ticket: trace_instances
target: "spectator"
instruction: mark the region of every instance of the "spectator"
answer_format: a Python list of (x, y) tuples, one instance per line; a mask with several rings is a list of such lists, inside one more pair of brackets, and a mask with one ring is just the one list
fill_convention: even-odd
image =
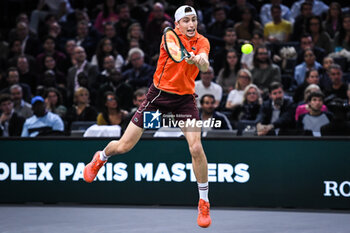
[(134, 48), (129, 51), (128, 56), (128, 61), (131, 63), (132, 67), (124, 71), (122, 75), (128, 84), (132, 86), (134, 90), (135, 90), (142, 87), (149, 87), (149, 86), (152, 82), (152, 78), (155, 70), (154, 67), (153, 67), (149, 65), (144, 62), (144, 53), (141, 49), (137, 48)]
[[(134, 108), (130, 111), (132, 112), (136, 112), (136, 111), (146, 99), (146, 95), (148, 90), (147, 88), (141, 88), (139, 89), (134, 92), (133, 99)], [(130, 114), (132, 118), (133, 115)]]
[(30, 69), (29, 63), (27, 57), (23, 55), (22, 55), (17, 58), (17, 66), (19, 73), (19, 79), (20, 83), (25, 83), (29, 85), (31, 89), (31, 92), (34, 93), (36, 89), (37, 83), (37, 77)]
[(52, 71), (55, 75), (56, 83), (61, 86), (65, 88), (66, 84), (67, 81), (65, 76), (61, 70), (57, 68), (56, 64), (58, 64), (52, 55), (45, 55), (45, 57), (43, 59), (44, 67), (43, 65), (43, 70), (39, 76), (38, 77), (37, 83), (41, 85), (43, 85), (43, 82), (45, 74), (48, 71)]
[(118, 16), (116, 11), (116, 5), (117, 5), (115, 0), (104, 0), (103, 6), (103, 10), (99, 12), (95, 20), (94, 27), (98, 30), (96, 31), (100, 32), (102, 35), (104, 31), (103, 25), (107, 22), (109, 22), (116, 23), (118, 20)]
[(44, 96), (46, 107), (47, 110), (60, 116), (61, 119), (65, 119), (66, 111), (67, 113), (67, 108), (63, 105), (63, 101), (62, 94), (55, 88), (51, 87), (51, 88), (46, 89)]
[[(22, 13), (18, 14), (15, 21), (17, 26), (11, 29), (10, 30), (8, 34), (8, 41), (10, 42), (14, 40), (16, 38), (18, 38), (17, 29), (17, 27), (18, 23), (22, 22), (28, 25), (29, 24), (29, 20), (27, 14), (25, 13)], [(34, 32), (29, 28), (29, 31), (30, 35), (35, 36), (36, 36), (36, 33)]]
[[(144, 39), (144, 34), (142, 30), (141, 24), (137, 22), (130, 25), (129, 29), (128, 27), (128, 32), (127, 36), (128, 44), (129, 45), (128, 50), (130, 50), (130, 42), (133, 41), (137, 41), (138, 45), (137, 47), (141, 48), (144, 52), (149, 53), (151, 53), (147, 55), (151, 56), (156, 52), (158, 52), (159, 48), (159, 43), (156, 49), (158, 51), (149, 51), (149, 46), (148, 44), (154, 44), (153, 40), (151, 43), (150, 42), (146, 43), (146, 42)], [(162, 29), (161, 31), (161, 28), (157, 35), (160, 39), (161, 37)]]
[(291, 41), (298, 41), (300, 40), (300, 36), (306, 31), (305, 24), (306, 26), (306, 20), (313, 15), (312, 12), (312, 3), (307, 1), (306, 1), (301, 4), (300, 15), (296, 17), (293, 17), (295, 20), (293, 27), (293, 32), (291, 37)]
[(320, 16), (324, 13), (329, 9), (328, 5), (327, 5), (321, 1), (317, 0), (299, 0), (294, 3), (291, 8), (292, 16), (294, 18), (295, 18), (299, 15), (300, 11), (300, 7), (301, 8), (303, 3), (306, 2), (310, 3), (312, 6), (312, 13), (315, 15)]
[(97, 91), (97, 102), (98, 110), (101, 112), (104, 104), (104, 93), (107, 91), (111, 91), (118, 94), (118, 97), (122, 98), (123, 102), (119, 104), (124, 108), (127, 104), (127, 109), (132, 105), (131, 100), (132, 102), (132, 96), (133, 90), (131, 86), (125, 83), (122, 74), (115, 68), (114, 63), (115, 65), (114, 57), (111, 55), (104, 57), (104, 69), (98, 77), (98, 85), (99, 87)]
[(142, 24), (142, 28), (145, 28), (145, 26), (147, 22), (147, 16), (149, 15), (151, 8), (148, 4), (142, 4), (142, 5), (136, 0), (126, 0), (125, 2), (128, 6), (130, 10), (130, 17), (134, 19)]
[(61, 29), (61, 25), (57, 22), (56, 21), (49, 24), (49, 26), (47, 36), (49, 36), (55, 39), (56, 45), (57, 50), (64, 52), (64, 45), (66, 41), (66, 39), (63, 34)]
[(304, 55), (304, 62), (296, 66), (294, 72), (294, 78), (297, 84), (297, 85), (301, 85), (304, 82), (305, 78), (306, 72), (312, 69), (314, 69), (318, 70), (322, 68), (321, 64), (316, 61), (316, 59), (315, 54), (314, 54), (312, 49), (306, 49)]
[(23, 97), (25, 101), (29, 101), (31, 98), (31, 90), (29, 85), (25, 83), (20, 83), (19, 80), (19, 72), (17, 68), (15, 67), (10, 67), (7, 72), (6, 83), (7, 81), (7, 87), (1, 90), (0, 93), (10, 93), (10, 87), (15, 84), (17, 84), (21, 86), (22, 88)]
[[(303, 101), (299, 102), (295, 113), (295, 120), (298, 121), (300, 115), (304, 114), (309, 112), (309, 108), (307, 104), (307, 99), (311, 92), (321, 92), (321, 90), (319, 86), (315, 84), (311, 84), (305, 89), (303, 97), (304, 95)], [(322, 112), (324, 112), (328, 110), (326, 106), (327, 105), (323, 105), (321, 109)]]
[(318, 72), (320, 72), (320, 86), (324, 89), (329, 89), (332, 85), (332, 83), (329, 76), (329, 68), (333, 63), (334, 65), (334, 61), (332, 57), (331, 57), (328, 56), (323, 59), (323, 64), (322, 69)]
[(212, 130), (210, 129), (217, 130), (222, 130), (226, 129), (227, 130), (231, 130), (232, 128), (230, 123), (227, 117), (223, 114), (217, 111), (215, 111), (215, 98), (213, 95), (209, 94), (205, 94), (201, 97), (200, 102), (200, 110), (199, 115), (201, 120), (205, 121), (213, 119), (213, 120), (221, 122), (220, 127), (217, 126), (219, 125), (214, 124), (213, 128), (207, 128), (204, 130)]
[(256, 120), (261, 108), (262, 100), (259, 90), (257, 86), (253, 84), (249, 84), (244, 90), (242, 105), (238, 106), (236, 111), (233, 114), (233, 119), (237, 121), (243, 121), (241, 120), (250, 121), (254, 121)]
[(207, 34), (217, 39), (221, 38), (224, 36), (226, 28), (235, 26), (234, 25), (234, 22), (231, 20), (227, 18), (225, 9), (222, 7), (219, 6), (215, 8), (213, 12), (214, 21), (210, 23), (209, 24), (207, 28)]
[(294, 21), (294, 18), (292, 18), (290, 9), (286, 6), (282, 4), (282, 0), (271, 0), (271, 3), (267, 3), (262, 6), (260, 10), (260, 20), (263, 26), (267, 23), (273, 21), (271, 13), (271, 9), (272, 5), (279, 5), (281, 6), (282, 16), (283, 19), (292, 23), (293, 25)]
[(307, 71), (305, 77), (305, 81), (297, 87), (294, 93), (293, 99), (294, 103), (298, 103), (303, 100), (304, 94), (305, 89), (311, 84), (319, 85), (320, 78), (319, 77), (319, 73), (317, 69), (311, 68), (311, 69)]
[[(10, 50), (7, 57), (6, 57), (8, 60), (8, 64), (14, 66), (14, 64), (16, 64), (18, 56), (22, 55), (22, 51), (21, 44), (22, 43), (21, 39), (17, 38), (16, 38), (12, 40), (11, 40), (9, 44), (9, 50)], [(34, 62), (31, 64), (35, 64), (36, 62), (34, 58), (33, 59)], [(30, 57), (32, 57), (31, 55)]]
[(99, 36), (95, 33), (93, 28), (89, 28), (89, 24), (87, 20), (82, 20), (77, 23), (75, 42), (76, 41), (77, 46), (80, 46), (84, 48), (86, 52), (88, 59), (89, 61), (96, 49), (96, 46), (99, 40)]
[(235, 89), (230, 91), (229, 95), (228, 95), (225, 107), (232, 110), (236, 108), (237, 106), (241, 105), (243, 101), (244, 91), (247, 86), (252, 83), (252, 76), (249, 70), (245, 69), (240, 69), (237, 74), (237, 81), (235, 85)]
[(55, 22), (57, 23), (58, 21), (58, 19), (56, 15), (54, 14), (47, 14), (43, 22), (43, 23), (40, 24), (38, 30), (37, 35), (40, 40), (44, 38), (44, 37), (48, 35), (49, 27), (49, 25)]
[[(152, 56), (159, 52), (159, 46), (161, 42), (161, 36), (163, 32), (162, 29), (162, 24), (165, 20), (171, 23), (173, 21), (171, 17), (165, 13), (164, 5), (160, 2), (156, 2), (153, 6), (153, 8), (152, 12), (151, 12), (145, 28), (145, 41), (147, 41), (150, 49), (150, 52), (149, 56)], [(148, 51), (143, 47), (141, 43), (140, 45), (141, 47), (144, 51)], [(140, 39), (139, 42), (141, 42)]]
[[(83, 72), (79, 73), (77, 76), (79, 77), (77, 77), (78, 79), (78, 83), (80, 87), (84, 87), (88, 89), (89, 89), (88, 80), (88, 79), (87, 75)], [(91, 94), (90, 95), (91, 97)]]
[(334, 101), (336, 100), (329, 102), (328, 106), (330, 110), (333, 114), (333, 118), (330, 123), (326, 124), (321, 127), (321, 135), (324, 136), (350, 136), (350, 122), (346, 121), (347, 110), (348, 112), (349, 110), (349, 105), (345, 105), (343, 101)]
[[(196, 8), (193, 6), (196, 10), (196, 11), (202, 7), (203, 15), (202, 19), (198, 18), (205, 26), (210, 24), (210, 23), (214, 21), (213, 14), (214, 9), (218, 6), (222, 6), (224, 4), (221, 4), (219, 0), (210, 0), (212, 1), (207, 1), (203, 2), (204, 4), (201, 3), (201, 7), (198, 7)], [(183, 4), (187, 5), (191, 5), (192, 4), (187, 4), (185, 0), (183, 3)], [(230, 9), (228, 8), (224, 8), (228, 10)]]
[(249, 40), (249, 42), (252, 38), (252, 32), (255, 30), (259, 30), (261, 31), (263, 29), (260, 23), (254, 20), (254, 17), (252, 13), (252, 8), (248, 7), (243, 7), (240, 13), (242, 20), (236, 23), (235, 22), (234, 28), (237, 34), (238, 39), (241, 40)]
[(96, 121), (97, 119), (97, 112), (94, 107), (90, 106), (90, 102), (89, 93), (88, 89), (87, 89), (83, 87), (79, 87), (74, 93), (73, 105), (69, 108), (66, 115), (66, 119), (68, 123), (68, 130), (70, 130), (71, 123), (74, 121)]
[(350, 13), (346, 13), (348, 14), (344, 14), (342, 20), (342, 26), (339, 31), (335, 34), (334, 41), (334, 45), (335, 51), (339, 51), (344, 48), (345, 49), (348, 51), (350, 51)]
[(321, 109), (323, 105), (324, 96), (322, 92), (312, 92), (308, 97), (307, 102), (309, 110), (309, 112), (300, 116), (297, 123), (297, 129), (307, 135), (311, 133), (312, 133), (313, 136), (321, 136), (321, 127), (328, 124), (332, 119), (332, 114), (331, 114), (327, 112), (322, 112)]
[(28, 24), (29, 23), (29, 19), (27, 14), (25, 13), (20, 13), (16, 18), (16, 22), (24, 22)]
[(202, 22), (204, 22), (203, 13), (199, 6), (199, 2), (194, 0), (182, 0), (183, 4), (180, 5), (188, 5), (194, 8), (195, 10), (196, 8), (196, 11), (198, 19), (197, 18), (198, 22), (204, 23)]
[(59, 90), (59, 91), (62, 95), (64, 104), (65, 103), (68, 103), (67, 94), (67, 89), (58, 84), (56, 73), (52, 70), (47, 70), (42, 77), (42, 80), (40, 80), (40, 84), (37, 88), (36, 91), (36, 95), (39, 95), (44, 96), (45, 92), (46, 89), (52, 87), (53, 87)]
[(63, 66), (64, 67), (62, 71), (66, 74), (68, 71), (68, 69), (76, 64), (76, 62), (74, 58), (74, 50), (77, 45), (76, 44), (75, 40), (71, 39), (70, 39), (68, 40), (67, 40), (64, 47), (65, 47), (64, 51), (67, 58), (64, 63)]
[[(67, 37), (68, 38), (75, 38), (77, 34), (77, 28), (78, 24), (80, 21), (84, 21), (88, 23), (90, 22), (90, 19), (86, 9), (77, 9), (77, 8), (73, 11), (75, 12), (70, 13), (67, 18), (67, 21), (63, 23), (61, 23), (62, 27), (62, 29)], [(90, 31), (91, 35), (98, 33), (97, 30), (92, 27), (91, 28), (92, 25), (90, 24)]]
[(197, 106), (200, 107), (200, 101), (199, 101), (204, 94), (212, 94), (215, 98), (215, 106), (218, 107), (222, 98), (222, 87), (212, 81), (214, 78), (214, 73), (213, 69), (210, 65), (209, 68), (206, 72), (200, 72), (200, 80), (196, 81), (195, 82), (195, 92), (198, 96), (197, 101)]
[(93, 88), (93, 86), (96, 82), (96, 79), (98, 74), (98, 70), (97, 66), (95, 66), (89, 63), (86, 59), (86, 54), (84, 48), (80, 46), (77, 46), (74, 50), (74, 58), (76, 62), (76, 65), (75, 65), (69, 69), (67, 77), (67, 92), (69, 99), (71, 99), (75, 90), (80, 87), (79, 83), (78, 82), (78, 74), (82, 72), (84, 72), (88, 78), (88, 85), (89, 89)]
[(61, 52), (56, 50), (55, 40), (53, 37), (49, 36), (47, 36), (44, 40), (44, 46), (43, 44), (44, 50), (44, 52), (39, 54), (36, 58), (37, 64), (37, 69), (40, 73), (44, 71), (44, 68), (45, 64), (44, 59), (46, 55), (49, 55), (53, 57), (57, 65), (59, 70), (63, 70), (64, 69), (63, 65), (66, 59), (66, 55)]
[(237, 36), (235, 30), (231, 27), (230, 27), (225, 30), (225, 34), (223, 37), (224, 45), (223, 47), (219, 46), (218, 46), (211, 52), (213, 60), (213, 66), (215, 75), (216, 74), (218, 74), (221, 69), (224, 68), (224, 64), (226, 63), (226, 59), (227, 53), (230, 50), (236, 50), (236, 52), (240, 52), (240, 46), (237, 41)]
[(57, 114), (53, 113), (47, 111), (44, 100), (40, 95), (33, 97), (31, 102), (34, 115), (25, 121), (21, 135), (23, 137), (31, 137), (51, 135), (61, 135), (64, 130), (64, 124), (61, 118)]
[(263, 102), (260, 112), (257, 118), (257, 129), (258, 135), (292, 135), (292, 130), (295, 126), (295, 122), (293, 118), (295, 108), (292, 101), (284, 96), (284, 93), (282, 84), (277, 82), (272, 82), (269, 88), (269, 95), (270, 99)]
[(241, 59), (241, 63), (242, 67), (248, 69), (248, 70), (252, 70), (254, 68), (253, 61), (254, 55), (257, 48), (264, 45), (265, 43), (265, 41), (262, 32), (258, 31), (253, 31), (253, 36), (251, 40), (251, 42), (253, 46), (253, 50), (251, 53), (247, 54), (242, 54)]
[[(120, 72), (116, 69), (115, 64), (115, 57), (112, 55), (108, 55), (103, 58), (103, 70), (99, 75), (97, 79), (97, 84), (100, 88), (107, 83), (107, 85), (112, 87), (112, 91), (116, 91), (117, 86), (118, 86), (123, 82), (123, 78)], [(102, 94), (104, 95), (105, 90)], [(112, 77), (111, 75), (116, 75)]]
[(146, 99), (146, 95), (148, 90), (147, 88), (139, 88), (141, 89), (137, 89), (133, 94), (133, 103), (134, 107), (131, 110), (126, 118), (123, 122), (122, 127), (122, 128), (124, 132), (130, 122), (133, 116), (137, 110)]
[(217, 84), (218, 84), (222, 87), (224, 94), (228, 94), (229, 92), (235, 88), (235, 85), (237, 77), (237, 73), (240, 68), (239, 55), (236, 51), (236, 50), (231, 49), (233, 50), (228, 50), (226, 57), (226, 61), (224, 66), (225, 67), (220, 70), (218, 77), (217, 75)]
[(323, 27), (328, 34), (333, 39), (336, 33), (336, 32), (340, 31), (340, 30), (342, 26), (342, 12), (341, 5), (337, 2), (331, 2), (329, 6), (329, 10), (328, 10), (326, 18), (323, 22)]
[(274, 82), (281, 82), (281, 74), (280, 69), (277, 65), (273, 64), (270, 58), (268, 49), (264, 46), (261, 46), (256, 49), (256, 53), (254, 55), (253, 61), (254, 67), (251, 73), (252, 73), (252, 80), (254, 84), (258, 86), (262, 93), (266, 94), (268, 93), (268, 89), (271, 83)]
[(113, 92), (106, 92), (105, 94), (104, 109), (101, 113), (98, 114), (97, 119), (97, 124), (100, 125), (122, 125), (128, 114), (128, 112), (120, 108), (118, 100), (116, 96)]
[(125, 44), (127, 43), (127, 32), (130, 25), (136, 21), (130, 17), (130, 12), (129, 8), (127, 4), (120, 4), (118, 8), (119, 21), (115, 24), (116, 34), (117, 35), (122, 39)]
[(123, 58), (118, 52), (115, 48), (111, 40), (107, 38), (103, 38), (98, 44), (96, 51), (96, 52), (93, 56), (91, 62), (92, 65), (98, 66), (101, 71), (103, 68), (104, 57), (108, 55), (112, 55), (114, 59), (114, 65), (116, 70), (120, 72), (122, 67), (124, 63), (124, 59)]
[(19, 39), (14, 39), (12, 42), (11, 40), (9, 45), (10, 51), (8, 55), (7, 62), (8, 63), (4, 63), (7, 67), (3, 67), (4, 71), (5, 70), (9, 67), (13, 66), (17, 66), (19, 56), (24, 56), (26, 57), (29, 64), (29, 69), (35, 73), (37, 67), (36, 63), (36, 59), (32, 56), (27, 54), (22, 54), (21, 45), (21, 40)]
[(313, 44), (318, 47), (322, 48), (325, 50), (326, 54), (330, 53), (333, 51), (331, 38), (330, 37), (327, 32), (324, 31), (321, 18), (318, 16), (312, 16), (306, 20), (306, 32), (308, 33), (312, 36)]
[(66, 21), (67, 14), (72, 12), (73, 10), (70, 5), (69, 0), (60, 0), (56, 1), (44, 0), (40, 0), (38, 3), (37, 9), (32, 12), (30, 22), (30, 27), (36, 34), (38, 31), (39, 23), (50, 13), (57, 15), (59, 20), (63, 22)]
[(265, 26), (264, 29), (264, 33), (265, 39), (271, 43), (289, 42), (290, 36), (292, 32), (292, 26), (291, 22), (287, 21), (282, 18), (282, 11), (281, 6), (276, 4), (277, 5), (272, 5), (271, 9), (272, 21), (268, 22)]
[[(146, 26), (150, 23), (156, 18), (160, 19), (161, 18), (165, 18), (163, 19), (170, 22), (173, 21), (170, 15), (165, 12), (165, 9), (168, 8), (169, 5), (166, 2), (162, 1), (158, 1), (153, 4), (152, 7), (151, 11), (150, 11), (146, 21)], [(158, 3), (160, 4), (157, 4)]]
[(28, 103), (23, 100), (23, 97), (22, 88), (20, 85), (16, 84), (10, 87), (10, 92), (11, 98), (13, 102), (14, 106), (14, 110), (17, 114), (17, 115), (22, 117), (27, 118), (31, 117), (33, 114), (32, 110), (32, 106)]
[(301, 35), (300, 44), (300, 49), (298, 52), (297, 60), (297, 64), (299, 64), (303, 62), (304, 60), (304, 54), (307, 48), (308, 49), (312, 49), (313, 52), (316, 58), (316, 61), (320, 63), (322, 63), (323, 59), (325, 56), (325, 50), (322, 48), (315, 46), (313, 42), (311, 34), (305, 33)]
[(242, 17), (241, 13), (243, 9), (248, 7), (252, 13), (252, 18), (255, 19), (257, 18), (257, 11), (255, 7), (247, 1), (245, 0), (236, 0), (236, 4), (233, 5), (229, 12), (228, 18), (232, 19), (234, 22), (238, 22), (242, 21)]
[(110, 39), (113, 45), (116, 49), (123, 57), (123, 58), (126, 57), (127, 53), (128, 50), (126, 49), (127, 45), (127, 43), (122, 40), (116, 33), (116, 30), (114, 24), (111, 22), (107, 22), (104, 26), (104, 36), (109, 39)]
[(332, 97), (343, 99), (343, 100), (347, 99), (347, 86), (343, 81), (343, 73), (341, 68), (338, 64), (334, 64), (329, 67), (329, 73), (332, 84), (332, 86), (331, 87), (326, 89), (325, 92), (327, 99), (331, 98), (332, 94), (334, 96)]
[[(16, 37), (17, 38), (21, 40), (21, 54), (26, 54), (36, 57), (36, 56), (40, 50), (39, 43), (35, 36), (29, 33), (29, 29), (27, 24), (24, 22), (18, 22), (16, 28)], [(9, 41), (13, 40), (14, 38), (10, 39), (9, 40)]]
[(14, 110), (14, 105), (10, 95), (6, 94), (2, 94), (1, 96), (0, 94), (0, 108), (1, 112), (0, 117), (0, 137), (19, 136), (20, 136), (22, 131), (23, 125), (25, 121), (25, 118), (18, 115)]

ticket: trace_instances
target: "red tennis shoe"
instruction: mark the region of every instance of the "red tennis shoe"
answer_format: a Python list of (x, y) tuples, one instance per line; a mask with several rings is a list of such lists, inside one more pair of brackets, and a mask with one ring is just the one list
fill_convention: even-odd
[(85, 166), (85, 167), (83, 172), (84, 180), (89, 183), (93, 182), (98, 173), (99, 169), (108, 161), (102, 161), (100, 158), (100, 152), (102, 151), (97, 151), (94, 156), (91, 162)]
[(200, 227), (206, 228), (210, 226), (211, 224), (210, 210), (210, 206), (209, 202), (207, 202), (202, 199), (199, 200), (198, 209), (198, 215), (197, 222)]

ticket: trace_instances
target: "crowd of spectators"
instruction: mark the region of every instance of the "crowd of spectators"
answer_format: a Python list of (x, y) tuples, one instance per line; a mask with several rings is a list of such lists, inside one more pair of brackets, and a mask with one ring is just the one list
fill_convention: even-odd
[[(256, 130), (256, 135), (350, 135), (350, 8), (340, 2), (313, 0), (284, 1), (280, 0), (261, 1), (251, 0), (171, 1), (133, 0), (95, 0), (91, 1), (55, 0), (22, 1), (25, 7), (13, 7), (16, 1), (6, 0), (7, 6), (16, 18), (7, 25), (1, 24), (0, 33), (0, 136), (69, 135), (72, 123), (76, 121), (93, 121), (100, 125), (119, 125), (124, 129), (130, 120), (131, 115), (144, 99), (148, 88), (152, 81), (159, 53), (159, 48), (163, 29), (169, 26), (174, 27), (174, 11), (181, 5), (187, 4), (196, 7), (198, 18), (198, 31), (209, 39), (211, 47), (209, 70), (198, 75), (196, 82), (197, 103), (202, 119), (213, 117), (220, 118), (224, 123), (220, 129), (251, 129)], [(252, 43), (254, 52), (242, 55), (240, 48), (243, 43)]]

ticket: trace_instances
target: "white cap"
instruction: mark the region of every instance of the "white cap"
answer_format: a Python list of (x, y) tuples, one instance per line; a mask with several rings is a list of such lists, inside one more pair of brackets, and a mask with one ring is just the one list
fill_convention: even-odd
[[(196, 12), (194, 8), (188, 5), (184, 5), (180, 7), (176, 10), (175, 15), (175, 22), (177, 22), (184, 17), (189, 15), (193, 15), (193, 13), (196, 17), (197, 16)], [(191, 11), (187, 12), (185, 12), (186, 7), (191, 9)]]

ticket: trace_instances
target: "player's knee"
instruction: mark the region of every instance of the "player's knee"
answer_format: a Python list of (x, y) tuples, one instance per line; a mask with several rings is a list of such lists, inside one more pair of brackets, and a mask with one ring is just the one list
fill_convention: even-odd
[(202, 145), (200, 142), (196, 142), (191, 145), (190, 146), (190, 151), (193, 158), (196, 158), (202, 155), (203, 154), (203, 150)]

